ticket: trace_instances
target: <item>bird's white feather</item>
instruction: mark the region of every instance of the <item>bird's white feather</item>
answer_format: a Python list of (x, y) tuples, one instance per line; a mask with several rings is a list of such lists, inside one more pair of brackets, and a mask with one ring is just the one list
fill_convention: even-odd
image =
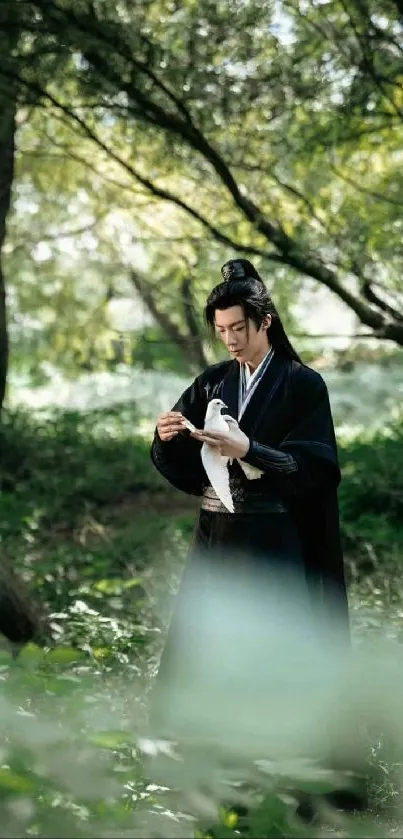
[(238, 460), (238, 462), (245, 475), (248, 480), (254, 480), (259, 479), (263, 475), (263, 471), (252, 465), (244, 462), (245, 461)]
[[(221, 455), (211, 446), (204, 443), (201, 450), (201, 456), (204, 468), (212, 486), (220, 500), (229, 512), (234, 513), (234, 506), (230, 489), (228, 465), (229, 458)], [(230, 426), (221, 414), (221, 409), (225, 404), (219, 399), (214, 399), (208, 404), (204, 426), (204, 430), (227, 432)]]
[[(201, 456), (204, 468), (211, 484), (218, 497), (229, 512), (234, 513), (234, 506), (230, 488), (228, 464), (234, 460), (222, 455), (213, 447), (204, 443), (201, 450)], [(209, 402), (207, 409), (204, 426), (204, 430), (223, 432), (239, 427), (237, 420), (229, 415), (222, 415), (221, 410), (226, 405), (219, 399), (214, 399)], [(263, 472), (257, 468), (238, 459), (237, 460), (247, 479), (252, 480), (260, 478)], [(184, 419), (182, 424), (191, 431), (195, 431), (195, 426), (188, 420)]]
[(228, 511), (234, 513), (234, 506), (229, 483), (228, 459), (216, 453), (213, 448), (203, 443), (201, 455), (203, 464), (211, 485), (219, 498)]
[(182, 424), (185, 428), (191, 432), (195, 432), (196, 430), (196, 428), (193, 423), (192, 423), (187, 419), (183, 417), (182, 420)]

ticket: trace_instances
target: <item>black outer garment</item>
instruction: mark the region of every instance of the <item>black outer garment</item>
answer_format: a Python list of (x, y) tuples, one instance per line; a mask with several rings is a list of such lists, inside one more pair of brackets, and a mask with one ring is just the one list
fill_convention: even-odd
[[(241, 428), (250, 440), (250, 448), (244, 460), (264, 471), (262, 479), (247, 482), (247, 492), (264, 491), (269, 499), (284, 500), (295, 521), (301, 542), (307, 577), (316, 611), (331, 631), (348, 635), (348, 609), (338, 515), (337, 488), (341, 478), (334, 429), (327, 388), (320, 374), (297, 362), (286, 358), (277, 352), (252, 397), (239, 423)], [(208, 402), (215, 397), (222, 398), (228, 408), (228, 413), (237, 418), (239, 367), (238, 361), (225, 361), (207, 368), (182, 395), (172, 410), (178, 410), (197, 427), (202, 429)], [(189, 494), (200, 496), (209, 483), (200, 458), (201, 443), (182, 434), (167, 442), (161, 442), (156, 430), (151, 451), (153, 463), (163, 476), (175, 487)]]

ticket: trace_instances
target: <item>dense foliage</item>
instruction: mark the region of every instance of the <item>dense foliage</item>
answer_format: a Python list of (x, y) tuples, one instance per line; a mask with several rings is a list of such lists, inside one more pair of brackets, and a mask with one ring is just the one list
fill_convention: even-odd
[[(388, 0), (355, 3), (349, 0), (262, 2), (255, 0), (200, 4), (162, 0), (140, 3), (103, 0), (14, 0), (2, 3), (2, 60), (0, 87), (4, 113), (1, 132), (4, 195), (13, 180), (13, 205), (3, 259), (8, 285), (13, 363), (36, 374), (55, 361), (71, 373), (131, 359), (156, 358), (155, 340), (175, 344), (189, 370), (201, 367), (209, 353), (201, 331), (200, 306), (223, 261), (238, 251), (252, 257), (262, 269), (293, 332), (307, 332), (294, 307), (303, 290), (321, 288), (342, 307), (335, 310), (335, 321), (351, 310), (361, 332), (402, 344), (401, 277), (402, 18), (399, 3)], [(134, 321), (117, 324), (110, 314), (115, 303), (132, 297), (142, 301), (158, 328), (139, 346)], [(12, 171), (12, 116), (16, 113), (15, 177)]]

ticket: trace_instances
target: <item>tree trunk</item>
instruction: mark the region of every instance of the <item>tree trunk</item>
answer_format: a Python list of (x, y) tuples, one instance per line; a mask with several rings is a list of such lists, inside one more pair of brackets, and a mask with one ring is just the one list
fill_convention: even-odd
[[(196, 342), (193, 335), (183, 333), (180, 327), (174, 322), (173, 322), (168, 314), (160, 310), (152, 288), (137, 271), (131, 270), (130, 275), (131, 282), (155, 321), (166, 334), (167, 336), (179, 349), (188, 363), (189, 369), (193, 372), (199, 372), (207, 364), (202, 347), (196, 334)], [(184, 291), (182, 286), (182, 301), (188, 304), (190, 291), (188, 285), (185, 291), (185, 301), (184, 298)], [(189, 326), (189, 308), (187, 308), (186, 316), (188, 328)], [(191, 317), (191, 323), (193, 323), (192, 315)]]
[[(16, 91), (11, 84), (7, 87), (0, 88), (0, 410), (3, 404), (6, 389), (9, 351), (7, 320), (6, 291), (5, 285), (3, 249), (6, 236), (6, 223), (11, 201), (11, 195), (14, 173), (16, 114)], [(12, 51), (15, 39), (15, 33), (12, 36), (0, 34), (0, 48), (2, 65), (12, 64)], [(1, 33), (3, 12), (0, 8), (0, 33)]]
[(183, 310), (189, 338), (189, 349), (198, 368), (203, 369), (208, 365), (208, 361), (206, 357), (203, 342), (203, 338), (195, 313), (195, 306), (193, 293), (192, 280), (189, 274), (183, 280), (181, 286), (181, 293), (183, 306)]
[(0, 410), (5, 396), (7, 378), (9, 350), (8, 343), (6, 293), (3, 262), (3, 247), (6, 236), (6, 221), (10, 205), (14, 168), (15, 104), (8, 102), (8, 106), (3, 111), (0, 126)]

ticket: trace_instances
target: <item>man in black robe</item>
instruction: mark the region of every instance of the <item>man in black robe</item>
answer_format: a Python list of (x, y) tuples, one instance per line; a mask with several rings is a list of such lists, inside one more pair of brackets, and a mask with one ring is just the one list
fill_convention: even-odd
[[(205, 311), (207, 323), (223, 340), (232, 358), (209, 367), (199, 375), (170, 411), (159, 417), (151, 452), (154, 465), (171, 484), (184, 492), (203, 497), (189, 560), (190, 567), (193, 556), (214, 555), (215, 566), (220, 555), (227, 569), (241, 554), (255, 560), (262, 570), (274, 564), (281, 573), (293, 572), (306, 580), (315, 617), (323, 622), (323, 630), (329, 637), (348, 638), (348, 610), (339, 527), (337, 493), (340, 475), (334, 429), (327, 389), (321, 375), (304, 365), (289, 342), (275, 307), (254, 267), (246, 260), (232, 260), (222, 268), (224, 280), (209, 295)], [(230, 486), (235, 512), (229, 513), (214, 492), (203, 467), (200, 452), (202, 443), (207, 443), (232, 459), (230, 467)], [(237, 435), (202, 432), (208, 401), (220, 397), (227, 407), (226, 412), (239, 422)], [(237, 458), (257, 468), (263, 473), (258, 480), (247, 480)], [(197, 430), (189, 436), (183, 429), (183, 418), (190, 420)]]
[[(225, 644), (220, 637), (220, 622), (210, 621), (220, 609), (220, 596), (229, 608), (222, 580), (239, 580), (231, 590), (242, 594), (234, 599), (235, 633), (227, 648), (233, 666), (238, 652), (237, 640), (249, 634), (253, 622), (251, 650), (235, 668), (240, 679), (234, 692), (240, 694), (249, 681), (259, 693), (256, 674), (270, 668), (270, 644), (276, 644), (285, 626), (280, 616), (282, 607), (287, 611), (296, 637), (300, 628), (302, 637), (314, 629), (316, 650), (322, 648), (324, 660), (334, 662), (333, 672), (337, 681), (339, 652), (349, 648), (349, 617), (339, 525), (337, 490), (341, 478), (334, 429), (327, 388), (320, 374), (304, 365), (291, 345), (275, 307), (259, 275), (248, 260), (232, 260), (222, 267), (223, 281), (209, 295), (205, 310), (206, 324), (223, 340), (231, 359), (209, 366), (194, 381), (171, 409), (159, 416), (150, 455), (156, 468), (176, 489), (201, 497), (201, 506), (159, 671), (151, 714), (155, 730), (173, 731), (169, 722), (187, 715), (192, 699), (186, 688), (208, 658), (222, 661), (231, 679), (235, 671), (225, 661)], [(229, 512), (211, 486), (201, 459), (201, 444), (208, 444), (229, 460), (229, 482), (235, 512)], [(238, 425), (224, 433), (204, 430), (207, 405), (214, 398), (220, 398)], [(276, 612), (275, 623), (263, 620), (270, 633), (259, 639), (253, 614), (253, 597), (263, 617), (265, 591), (267, 595), (267, 612)], [(333, 737), (324, 746), (334, 765), (340, 765)], [(239, 462), (246, 463), (260, 471), (259, 477), (248, 480)], [(183, 418), (191, 422), (196, 430), (190, 433), (184, 429)], [(212, 668), (204, 670), (211, 679)], [(208, 707), (201, 715), (209, 717)]]

